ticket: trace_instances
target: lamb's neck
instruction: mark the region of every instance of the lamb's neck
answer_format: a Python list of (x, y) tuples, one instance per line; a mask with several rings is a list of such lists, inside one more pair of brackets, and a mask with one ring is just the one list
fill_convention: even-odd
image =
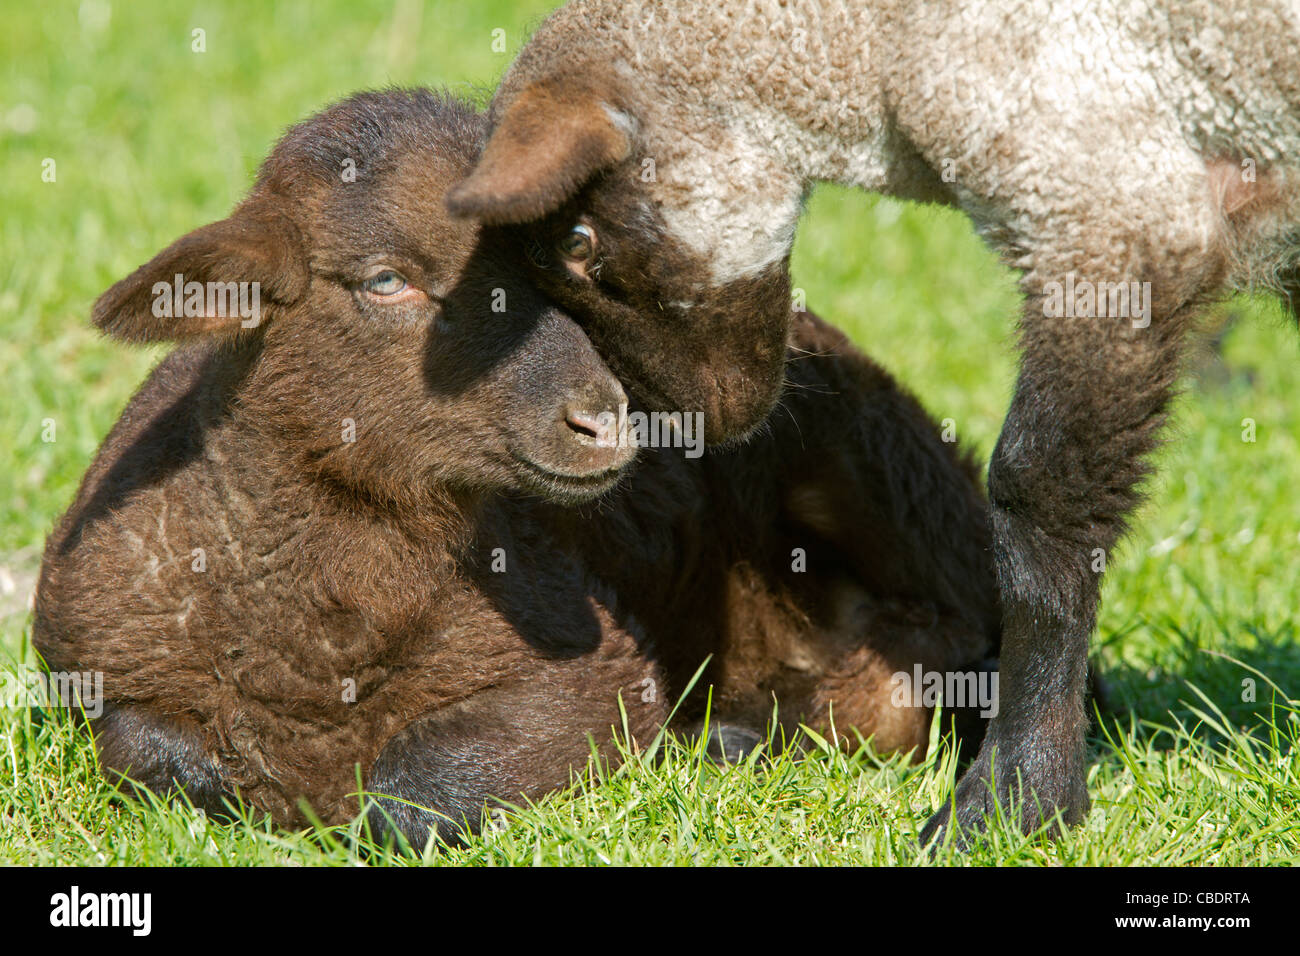
[(257, 534), (261, 528), (297, 528), (303, 513), (314, 514), (314, 524), (327, 533), (304, 536), (294, 547), (317, 552), (312, 559), (338, 565), (365, 564), (415, 565), (429, 573), (430, 582), (451, 573), (456, 553), (472, 536), (480, 495), (436, 484), (421, 486), (408, 480), (387, 485), (365, 480), (367, 474), (346, 467), (362, 449), (332, 455), (327, 441), (294, 436), (296, 441), (284, 442), (284, 432), (265, 428), (270, 416), (253, 409), (235, 409), (226, 427), (216, 429), (205, 438), (206, 483), (237, 533)]
[(639, 134), (640, 163), (653, 158), (657, 172), (647, 188), (672, 236), (706, 262), (712, 283), (720, 285), (768, 271), (788, 256), (805, 197), (812, 182), (831, 181), (913, 198), (945, 198), (933, 186), (938, 177), (918, 163), (889, 120), (882, 78), (892, 66), (891, 45), (900, 26), (888, 21), (892, 5), (864, 0), (675, 0), (571, 0), (541, 27), (504, 78), (498, 101), (541, 77), (578, 74), (609, 90), (613, 107), (625, 109)]

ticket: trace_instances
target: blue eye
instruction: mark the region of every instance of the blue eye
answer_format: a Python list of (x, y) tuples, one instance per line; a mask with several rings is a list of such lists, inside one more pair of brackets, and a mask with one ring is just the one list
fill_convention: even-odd
[(379, 296), (390, 296), (398, 294), (406, 289), (407, 283), (403, 276), (392, 270), (384, 270), (363, 283), (363, 287), (366, 291)]

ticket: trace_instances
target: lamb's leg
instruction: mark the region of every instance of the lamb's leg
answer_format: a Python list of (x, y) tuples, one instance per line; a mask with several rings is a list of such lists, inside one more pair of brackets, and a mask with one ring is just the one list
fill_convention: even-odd
[(210, 814), (227, 813), (225, 801), (231, 798), (217, 759), (205, 746), (197, 729), (155, 713), (145, 706), (105, 703), (103, 715), (91, 722), (101, 766), (110, 778), (118, 779), (131, 787), (142, 786), (160, 796), (169, 797), (182, 790), (194, 806)]
[(648, 660), (597, 661), (583, 658), (556, 663), (534, 679), (487, 690), (414, 722), (393, 736), (383, 748), (368, 775), (367, 792), (374, 795), (367, 813), (373, 837), (383, 841), (396, 831), (416, 850), (423, 848), (432, 829), (449, 844), (479, 829), (484, 808), (495, 798), (516, 804), (568, 785), (571, 771), (583, 768), (590, 754), (593, 740), (601, 757), (614, 756), (612, 729), (620, 727), (619, 691), (632, 737), (643, 745), (649, 742), (668, 715), (664, 681)]
[(766, 736), (757, 729), (741, 724), (716, 720), (709, 720), (706, 737), (704, 720), (699, 720), (685, 730), (686, 737), (698, 740), (705, 737), (704, 755), (715, 764), (722, 765), (742, 762), (755, 750), (767, 743)]
[[(1177, 374), (1183, 336), (1203, 292), (1217, 286), (1217, 261), (1208, 252), (1173, 244), (1115, 246), (1115, 262), (1138, 262), (1137, 278), (1149, 280), (1150, 326), (1129, 318), (1048, 317), (1043, 307), (1044, 275), (1064, 276), (1066, 269), (1027, 277), (1022, 363), (1015, 394), (990, 466), (989, 482), (996, 568), (1003, 612), (999, 709), (976, 758), (959, 783), (953, 802), (929, 821), (921, 836), (928, 843), (951, 822), (953, 803), (961, 833), (980, 829), (997, 796), (1004, 809), (1013, 797), (1027, 833), (1059, 811), (1067, 824), (1080, 821), (1090, 806), (1084, 780), (1085, 696), (1088, 642), (1095, 623), (1101, 574), (1138, 498), (1136, 486), (1147, 472), (1142, 459), (1153, 448)], [(1089, 280), (1132, 278), (1099, 269)], [(1143, 251), (1161, 248), (1158, 266)]]

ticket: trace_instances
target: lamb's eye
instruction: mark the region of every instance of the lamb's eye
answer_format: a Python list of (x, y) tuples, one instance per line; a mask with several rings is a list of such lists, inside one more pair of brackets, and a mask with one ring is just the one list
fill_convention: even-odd
[(546, 250), (540, 242), (535, 239), (529, 239), (525, 246), (525, 253), (533, 265), (541, 269), (545, 269), (549, 267), (550, 263)]
[(559, 240), (556, 247), (559, 254), (566, 259), (576, 263), (583, 263), (591, 261), (594, 257), (596, 248), (596, 238), (594, 230), (584, 224), (579, 223), (573, 226), (567, 234)]
[(362, 286), (364, 290), (378, 296), (391, 296), (399, 294), (407, 288), (407, 282), (402, 275), (393, 270), (384, 270), (364, 282)]

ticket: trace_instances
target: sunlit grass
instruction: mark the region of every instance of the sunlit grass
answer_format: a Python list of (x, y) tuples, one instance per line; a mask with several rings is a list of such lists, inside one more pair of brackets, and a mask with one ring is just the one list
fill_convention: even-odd
[[(98, 775), (87, 737), (65, 720), (33, 721), (26, 709), (0, 708), (0, 863), (323, 864), (410, 862), (483, 864), (753, 864), (894, 863), (1237, 864), (1294, 861), (1299, 857), (1296, 698), (1300, 693), (1300, 559), (1300, 431), (1294, 399), (1300, 340), (1272, 302), (1237, 299), (1212, 317), (1238, 316), (1219, 353), (1209, 354), (1189, 381), (1146, 505), (1109, 569), (1097, 642), (1099, 659), (1116, 704), (1091, 737), (1093, 809), (1084, 826), (1051, 845), (995, 825), (990, 843), (967, 855), (918, 856), (914, 834), (950, 791), (953, 768), (938, 753), (924, 765), (828, 750), (719, 770), (673, 739), (652, 762), (635, 755), (620, 769), (591, 767), (570, 790), (508, 815), (505, 829), (413, 858), (358, 843), (359, 827), (283, 832), (248, 814), (231, 824), (122, 798)], [(125, 401), (163, 351), (133, 350), (101, 340), (88, 326), (89, 306), (100, 292), (184, 232), (225, 215), (247, 188), (257, 163), (285, 126), (356, 89), (391, 84), (448, 84), (481, 100), (549, 2), (211, 2), (192, 5), (89, 1), (15, 5), (0, 32), (0, 559), (0, 654), (28, 666), (26, 605), (43, 541)], [(828, 188), (817, 191), (799, 231), (793, 271), (810, 307), (845, 329), (985, 457), (993, 446), (1014, 378), (1015, 284), (959, 215)], [(191, 52), (193, 29), (206, 29), (206, 53)], [(507, 53), (492, 50), (492, 29), (506, 30)], [(56, 159), (56, 182), (41, 181), (44, 159)]]

